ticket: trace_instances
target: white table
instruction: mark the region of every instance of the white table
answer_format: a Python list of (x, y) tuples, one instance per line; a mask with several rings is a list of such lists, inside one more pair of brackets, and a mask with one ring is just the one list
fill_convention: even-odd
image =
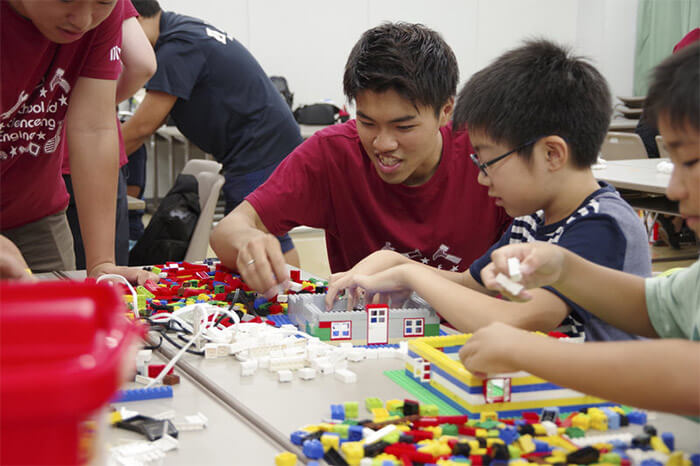
[(299, 125), (301, 136), (305, 140), (312, 136), (316, 132), (329, 126), (330, 125), (309, 125), (301, 124)]
[(645, 158), (641, 159), (635, 159), (612, 161), (606, 161), (606, 168), (594, 169), (593, 174), (599, 180), (605, 181), (618, 188), (631, 190), (654, 194), (664, 194), (670, 180), (670, 175), (658, 172), (656, 168), (659, 162), (666, 159), (654, 159)]

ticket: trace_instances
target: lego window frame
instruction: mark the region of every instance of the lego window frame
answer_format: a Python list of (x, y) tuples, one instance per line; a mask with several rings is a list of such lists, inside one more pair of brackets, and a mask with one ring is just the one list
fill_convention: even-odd
[[(343, 341), (343, 340), (347, 341), (352, 340), (352, 320), (344, 320), (342, 321), (330, 321), (330, 340), (333, 341)], [(348, 324), (348, 337), (342, 337), (333, 338), (333, 330), (334, 326), (341, 324)]]

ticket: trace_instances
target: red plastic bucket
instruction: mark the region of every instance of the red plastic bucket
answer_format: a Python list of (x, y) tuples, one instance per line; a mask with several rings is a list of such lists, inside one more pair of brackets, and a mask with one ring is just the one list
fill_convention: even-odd
[(91, 426), (87, 423), (111, 397), (124, 380), (132, 363), (127, 356), (135, 349), (141, 327), (125, 317), (126, 309), (123, 301), (114, 288), (105, 284), (63, 282), (21, 284), (6, 282), (0, 284), (0, 463), (5, 464), (82, 464), (92, 459), (95, 449), (90, 447)]

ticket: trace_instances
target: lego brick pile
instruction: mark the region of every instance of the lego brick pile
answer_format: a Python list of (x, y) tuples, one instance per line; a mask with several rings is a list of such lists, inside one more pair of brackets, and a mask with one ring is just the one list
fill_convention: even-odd
[[(287, 305), (283, 298), (287, 295), (279, 295), (267, 300), (250, 289), (239, 276), (228, 269), (215, 259), (207, 259), (202, 263), (172, 262), (144, 268), (160, 276), (160, 282), (147, 281), (144, 285), (136, 288), (138, 311), (142, 317), (149, 317), (155, 314), (174, 311), (184, 306), (197, 303), (204, 303), (229, 308), (243, 315), (258, 317), (285, 313)], [(327, 282), (313, 279), (301, 280), (299, 271), (292, 271), (289, 294), (300, 293), (325, 293), (327, 289)], [(128, 305), (132, 306), (132, 296), (125, 292), (125, 299)], [(229, 320), (222, 321), (223, 326), (234, 323)]]
[[(372, 420), (359, 420), (359, 403), (351, 402), (331, 406), (330, 422), (306, 426), (290, 435), (292, 443), (300, 446), (311, 466), (322, 460), (331, 465), (381, 466), (423, 464), (480, 466), (539, 464), (604, 464), (624, 466), (681, 466), (700, 465), (700, 455), (688, 456), (674, 449), (674, 436), (669, 432), (660, 433), (648, 423), (646, 413), (625, 407), (595, 408), (560, 415), (558, 408), (546, 408), (541, 415), (528, 411), (516, 419), (499, 419), (495, 412), (485, 412), (477, 419), (469, 419), (467, 415), (440, 416), (436, 406), (423, 404), (410, 400), (390, 400), (384, 403), (377, 398), (365, 399), (366, 410), (372, 414)], [(291, 466), (297, 464), (297, 456), (290, 452), (282, 452), (275, 459), (277, 466)], [(643, 425), (641, 434), (613, 432), (630, 424)]]

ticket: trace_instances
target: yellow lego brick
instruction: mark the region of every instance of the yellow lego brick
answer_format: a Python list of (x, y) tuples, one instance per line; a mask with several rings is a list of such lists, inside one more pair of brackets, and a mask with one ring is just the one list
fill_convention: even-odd
[(502, 439), (498, 438), (488, 438), (487, 441), (487, 447), (490, 447), (494, 445), (495, 444), (504, 444), (504, 442)]
[(533, 423), (535, 424), (532, 424), (533, 429), (536, 436), (542, 436), (547, 434), (547, 431), (544, 426), (538, 423)]
[(493, 421), (498, 421), (498, 416), (496, 412), (492, 411), (485, 411), (480, 414), (480, 422)]
[(382, 422), (388, 419), (389, 417), (389, 412), (384, 408), (373, 408), (371, 411), (373, 418), (374, 422)]
[(438, 438), (442, 436), (442, 428), (439, 426), (427, 426), (422, 428), (423, 430), (433, 432), (433, 434), (434, 438)]
[(624, 410), (619, 406), (613, 406), (608, 409), (610, 409), (615, 412), (619, 414), (626, 414)]
[(360, 461), (364, 455), (364, 443), (360, 441), (361, 442), (346, 442), (341, 445), (341, 451), (345, 456), (347, 461), (355, 460)]
[(665, 466), (688, 466), (692, 463), (686, 458), (685, 454), (681, 451), (674, 451), (669, 457), (667, 461)]
[(594, 443), (592, 446), (598, 450), (605, 450), (610, 451), (613, 449), (613, 445), (609, 443), (601, 442), (599, 443)]
[(324, 449), (324, 451), (328, 451), (331, 447), (337, 450), (339, 449), (340, 439), (337, 435), (322, 435), (320, 439)]
[(397, 425), (396, 426), (397, 430), (401, 431), (402, 432), (406, 432), (412, 429), (407, 425), (405, 424), (399, 424)]
[(392, 411), (396, 411), (403, 407), (403, 400), (393, 399), (391, 400), (387, 400), (385, 404), (387, 410)]
[(475, 431), (475, 437), (478, 438), (487, 438), (488, 434), (488, 432), (486, 429), (478, 428)]
[(198, 294), (197, 299), (207, 301), (208, 301), (212, 298), (208, 295), (203, 293), (199, 295)]
[(122, 417), (120, 412), (118, 411), (111, 411), (109, 415), (109, 423), (113, 425), (117, 423), (118, 422), (122, 421)]
[(309, 425), (302, 427), (300, 430), (311, 433), (314, 433), (319, 431), (322, 429), (317, 425)]
[(470, 447), (470, 451), (473, 451), (480, 448), (479, 443), (477, 440), (469, 440), (467, 442)]
[(487, 449), (485, 448), (478, 448), (474, 449), (471, 449), (470, 451), (470, 455), (481, 456), (487, 454)]
[(317, 425), (318, 429), (319, 430), (325, 432), (333, 432), (334, 428), (334, 424), (328, 423), (322, 423)]
[(450, 455), (452, 449), (445, 443), (434, 440), (427, 440), (420, 443), (417, 450), (424, 453), (428, 453), (434, 456)]
[(536, 448), (531, 435), (527, 434), (521, 436), (518, 441), (520, 450), (524, 454), (534, 452)]
[(295, 454), (288, 451), (285, 451), (275, 456), (275, 466), (295, 466), (297, 463), (297, 457)]
[(529, 463), (526, 461), (518, 459), (519, 460), (513, 460), (508, 463), (508, 466), (529, 466)]
[(552, 446), (561, 448), (567, 452), (571, 452), (575, 451), (579, 449), (579, 447), (568, 440), (559, 435), (555, 436), (549, 436), (538, 439), (547, 443)]
[(667, 454), (671, 454), (669, 450), (661, 438), (657, 436), (652, 436), (650, 440), (650, 444), (653, 449), (659, 452)]
[(585, 431), (590, 429), (590, 417), (586, 414), (580, 413), (573, 417), (571, 421), (572, 421), (572, 427), (576, 427), (580, 428)]
[(398, 459), (396, 456), (384, 453), (382, 453), (378, 455), (373, 459), (373, 465), (375, 464), (383, 466), (385, 461), (386, 462), (392, 462), (394, 466), (395, 465), (399, 465)]

